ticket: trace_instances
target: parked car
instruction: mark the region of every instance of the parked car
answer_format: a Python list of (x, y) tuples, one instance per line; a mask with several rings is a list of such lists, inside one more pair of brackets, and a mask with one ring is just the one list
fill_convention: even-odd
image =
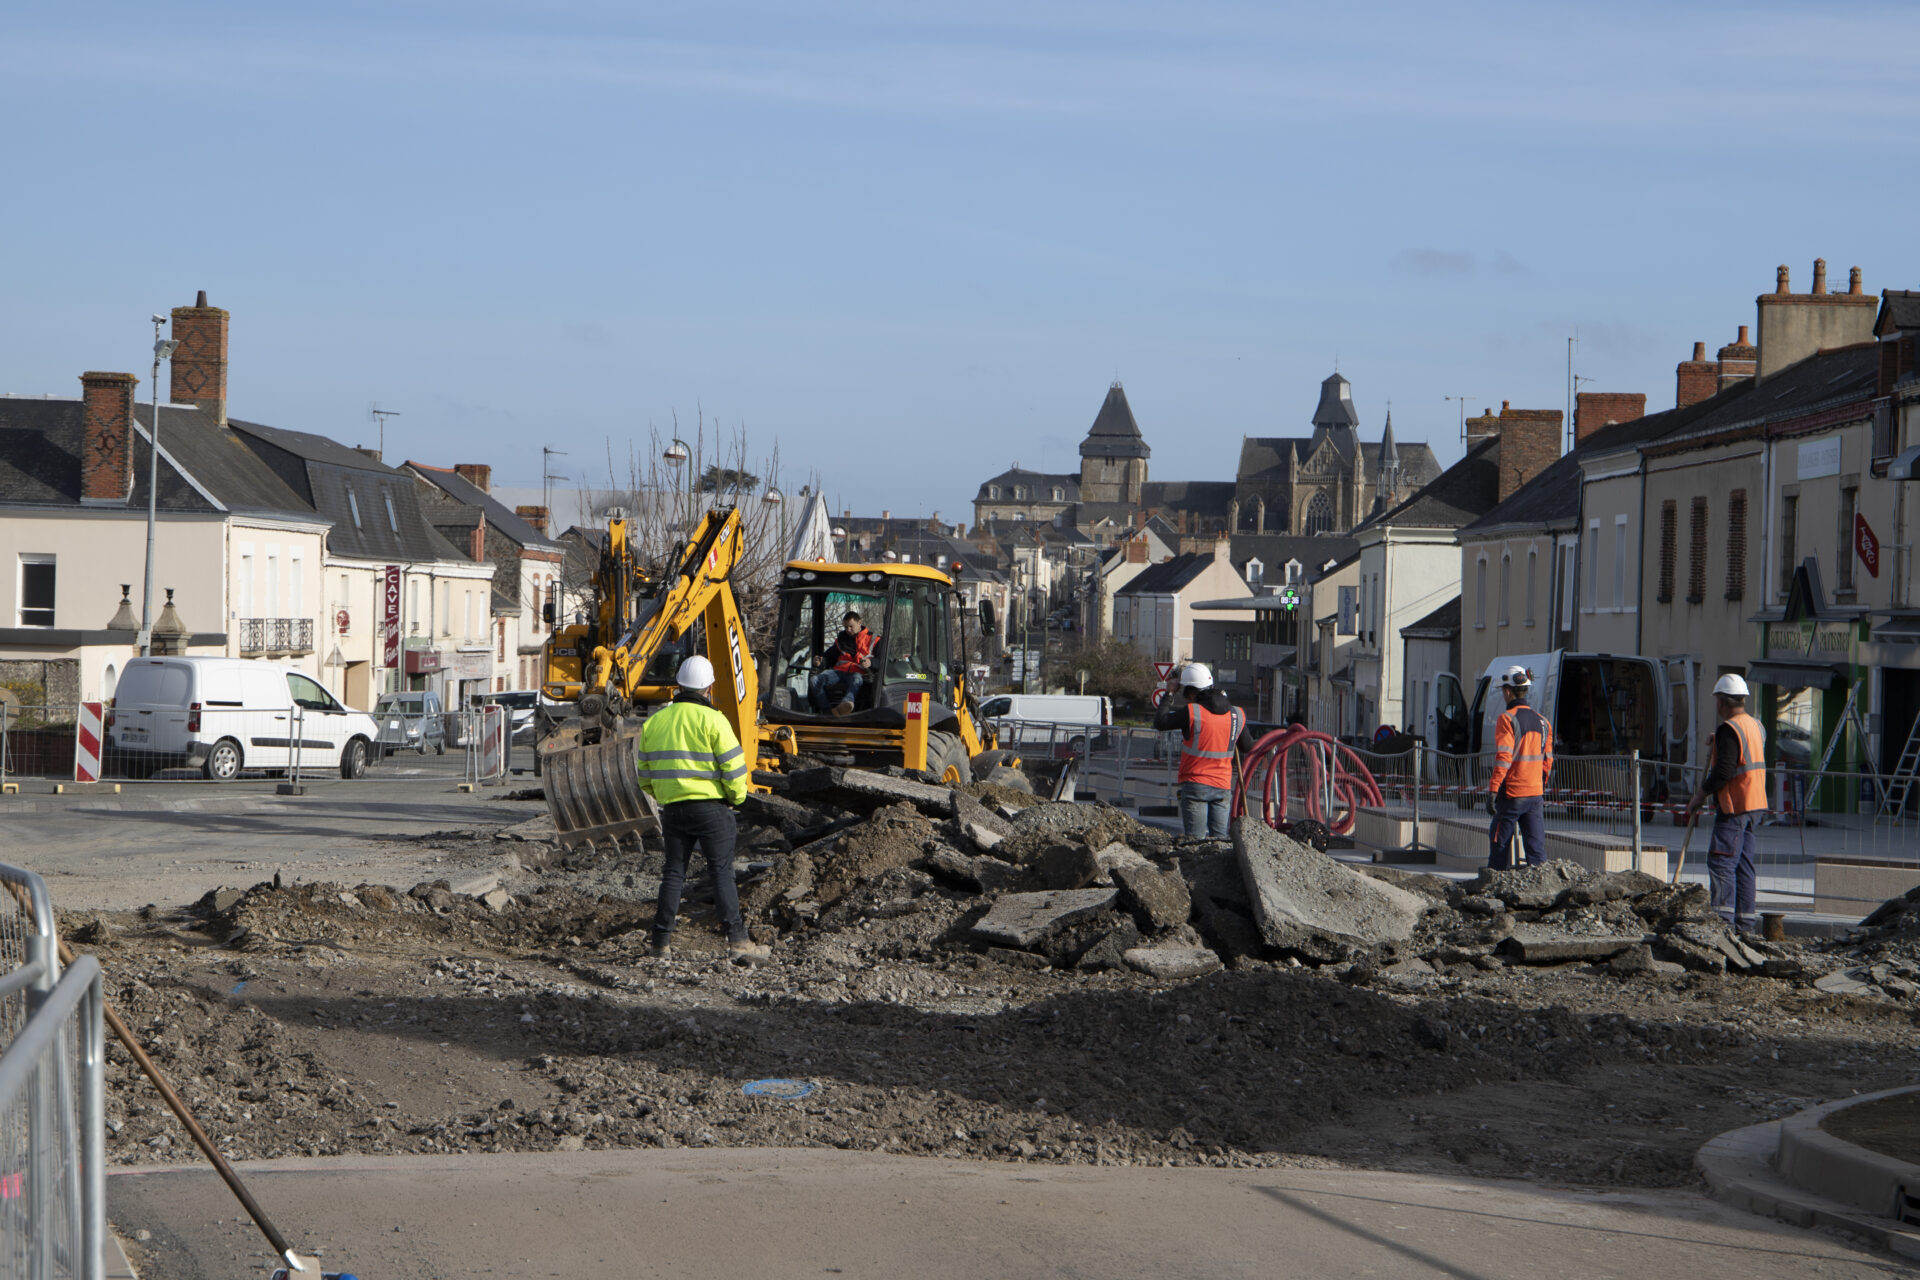
[(372, 716), (378, 723), (378, 745), (383, 757), (404, 749), (415, 750), (424, 756), (430, 749), (438, 755), (446, 752), (445, 719), (439, 693), (428, 691), (391, 693), (380, 695)]
[(144, 778), (164, 769), (191, 768), (216, 781), (232, 780), (243, 771), (284, 772), (296, 762), (304, 769), (336, 767), (346, 779), (364, 777), (378, 729), (370, 715), (343, 707), (320, 683), (288, 666), (265, 661), (211, 657), (132, 658), (121, 674), (106, 722), (104, 767), (128, 777)]
[(531, 744), (535, 738), (535, 710), (540, 700), (539, 692), (532, 690), (513, 690), (479, 695), (473, 699), (475, 706), (498, 705), (507, 708), (511, 726), (509, 739), (516, 744)]

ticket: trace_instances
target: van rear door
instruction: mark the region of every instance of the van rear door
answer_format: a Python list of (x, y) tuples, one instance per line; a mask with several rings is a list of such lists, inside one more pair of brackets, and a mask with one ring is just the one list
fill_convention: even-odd
[(110, 739), (116, 747), (131, 750), (185, 755), (188, 736), (187, 725), (189, 704), (195, 700), (193, 663), (139, 657), (128, 662), (115, 689), (114, 724)]

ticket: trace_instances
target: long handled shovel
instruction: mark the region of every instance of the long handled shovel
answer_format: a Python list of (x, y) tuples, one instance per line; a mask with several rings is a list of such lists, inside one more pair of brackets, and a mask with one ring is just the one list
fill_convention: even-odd
[(1670, 886), (1677, 886), (1687, 856), (1698, 815), (1696, 811), (1689, 816), (1683, 839), (1682, 849), (1672, 868), (1670, 879)]

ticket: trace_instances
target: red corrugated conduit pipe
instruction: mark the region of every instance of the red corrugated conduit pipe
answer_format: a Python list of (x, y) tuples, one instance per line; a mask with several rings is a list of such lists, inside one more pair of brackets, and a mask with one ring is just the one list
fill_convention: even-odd
[[(1272, 827), (1281, 827), (1289, 823), (1289, 779), (1296, 771), (1288, 765), (1288, 754), (1298, 749), (1303, 757), (1300, 769), (1305, 781), (1301, 799), (1307, 818), (1323, 824), (1336, 835), (1350, 834), (1358, 806), (1381, 807), (1383, 796), (1368, 767), (1354, 751), (1327, 734), (1295, 726), (1264, 734), (1242, 763), (1236, 779), (1233, 813), (1236, 818), (1254, 807)], [(1332, 762), (1333, 814), (1326, 813), (1329, 758)]]

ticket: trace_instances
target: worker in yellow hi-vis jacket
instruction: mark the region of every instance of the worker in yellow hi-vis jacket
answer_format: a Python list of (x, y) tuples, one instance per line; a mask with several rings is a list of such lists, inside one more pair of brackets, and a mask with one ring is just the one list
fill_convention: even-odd
[(665, 863), (648, 953), (657, 958), (667, 957), (692, 850), (697, 845), (704, 854), (714, 883), (716, 904), (728, 937), (729, 956), (750, 963), (768, 958), (770, 948), (750, 941), (739, 904), (733, 869), (737, 824), (734, 809), (746, 800), (749, 765), (731, 724), (709, 701), (715, 673), (708, 659), (696, 655), (683, 661), (676, 677), (679, 689), (670, 705), (648, 717), (642, 729), (637, 760), (638, 783), (661, 805)]

